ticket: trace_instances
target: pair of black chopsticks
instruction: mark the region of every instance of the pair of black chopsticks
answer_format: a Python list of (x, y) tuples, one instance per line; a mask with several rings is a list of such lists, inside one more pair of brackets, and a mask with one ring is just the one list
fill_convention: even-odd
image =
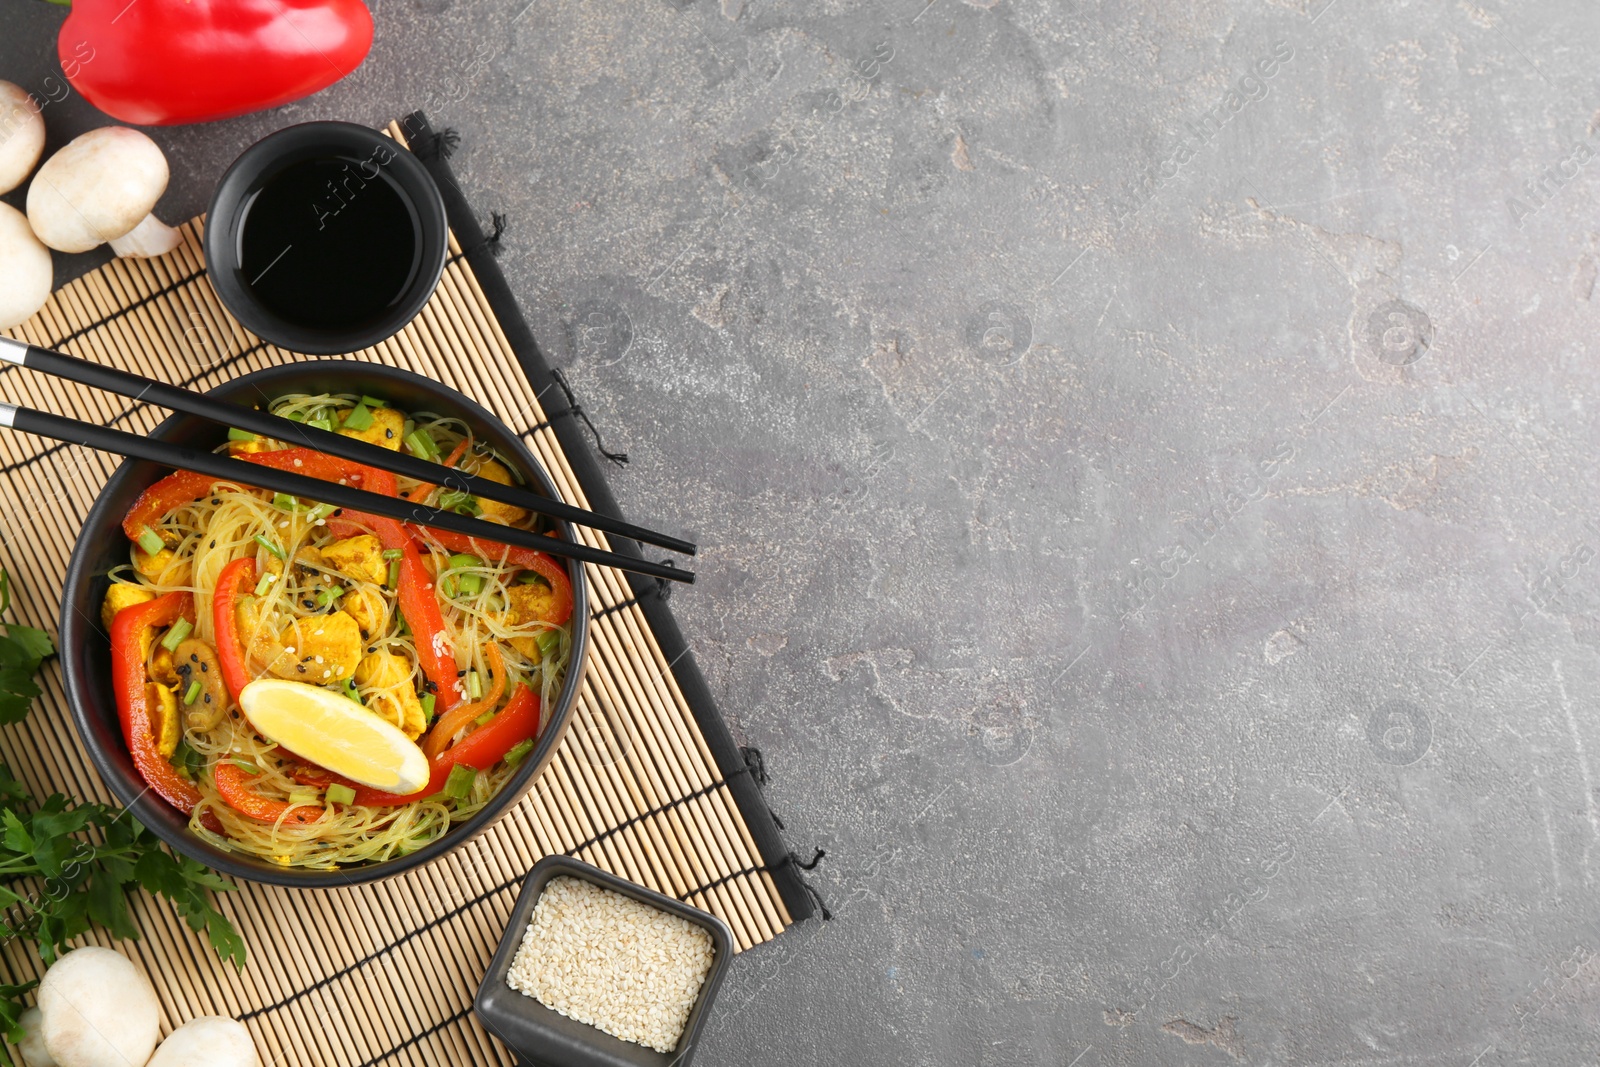
[[(462, 471), (262, 411), (0, 336), (0, 359), (26, 368), (316, 450), (402, 476), (520, 507), (535, 513), (693, 555), (697, 549), (692, 543), (554, 500), (518, 486), (503, 485)], [(510, 544), (664, 579), (692, 583), (695, 575), (675, 567), (501, 525), (346, 486), (10, 404), (0, 403), (0, 426), (302, 498), (459, 533), (487, 541)]]

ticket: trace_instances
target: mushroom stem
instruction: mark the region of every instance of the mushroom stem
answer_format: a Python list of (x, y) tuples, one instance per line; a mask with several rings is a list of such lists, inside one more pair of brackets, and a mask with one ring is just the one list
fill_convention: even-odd
[(177, 230), (163, 223), (152, 214), (144, 217), (134, 229), (119, 237), (112, 239), (109, 243), (117, 257), (152, 257), (166, 254), (182, 243), (181, 235)]

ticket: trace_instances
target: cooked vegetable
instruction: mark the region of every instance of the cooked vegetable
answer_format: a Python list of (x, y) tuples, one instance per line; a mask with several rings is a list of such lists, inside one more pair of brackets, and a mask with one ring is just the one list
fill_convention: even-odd
[[(148, 532), (150, 544), (131, 548), (132, 572), (114, 572), (106, 609), (133, 613), (122, 629), (129, 747), (151, 787), (188, 813), (191, 831), (235, 851), (290, 865), (335, 867), (415, 850), (487, 804), (532, 750), (545, 701), (553, 700), (567, 669), (572, 593), (565, 568), (547, 555), (327, 506), (305, 496), (283, 497), (238, 483), (175, 474), (147, 489), (123, 522), (131, 542)], [(499, 461), (456, 421), (405, 413), (369, 398), (320, 395), (280, 398), (270, 409), (284, 418), (409, 445), (475, 472)], [(262, 436), (221, 446), (254, 463), (413, 500), (426, 500), (435, 487)], [(183, 599), (193, 589), (201, 617)]]

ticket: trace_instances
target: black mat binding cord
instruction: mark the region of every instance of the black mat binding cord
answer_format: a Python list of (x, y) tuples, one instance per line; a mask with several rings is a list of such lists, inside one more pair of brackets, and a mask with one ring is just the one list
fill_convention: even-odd
[[(479, 284), (538, 398), (593, 511), (620, 517), (621, 512), (582, 428), (587, 427), (607, 460), (626, 462), (625, 454), (604, 452), (598, 432), (539, 348), (494, 258), (506, 221), (496, 215), (493, 235), (486, 235), (451, 172), (448, 160), (459, 139), (452, 130), (436, 133), (420, 110), (400, 121), (413, 150), (436, 179), (445, 202), (448, 219)], [(664, 591), (654, 579), (625, 573), (634, 598), (649, 624), (763, 859), (762, 866), (734, 874), (768, 872), (795, 922), (818, 914), (827, 919), (829, 912), (799, 872), (814, 867), (821, 854), (802, 864), (784, 841), (757, 784), (767, 776), (758, 752), (749, 762), (734, 741), (666, 603)], [(625, 538), (610, 536), (612, 551), (643, 558), (638, 544)]]

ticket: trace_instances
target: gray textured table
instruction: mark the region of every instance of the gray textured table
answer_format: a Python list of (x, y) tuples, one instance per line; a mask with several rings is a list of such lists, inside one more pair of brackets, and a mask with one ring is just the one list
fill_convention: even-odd
[[(1121, 6), (966, 0), (842, 5), (380, 1), (374, 54), (352, 78), (312, 100), (238, 122), (156, 131), (176, 174), (161, 213), (190, 217), (236, 152), (279, 125), (321, 117), (379, 124), (417, 106), (462, 135), (454, 166), (471, 201), (510, 218), (503, 265), (535, 329), (629, 467), (612, 481), (630, 515), (699, 537), (702, 581), (673, 604), (736, 734), (766, 750), (771, 798), (796, 846), (828, 849), (814, 879), (837, 919), (800, 927), (737, 962), (699, 1063), (1590, 1065), (1599, 1053), (1600, 526), (1594, 518), (1596, 203), (1598, 13), (1589, 5), (1385, 4), (1356, 0)], [(3, 0), (0, 75), (37, 90), (53, 69), (58, 8)], [(47, 108), (53, 144), (99, 121), (79, 99)]]

